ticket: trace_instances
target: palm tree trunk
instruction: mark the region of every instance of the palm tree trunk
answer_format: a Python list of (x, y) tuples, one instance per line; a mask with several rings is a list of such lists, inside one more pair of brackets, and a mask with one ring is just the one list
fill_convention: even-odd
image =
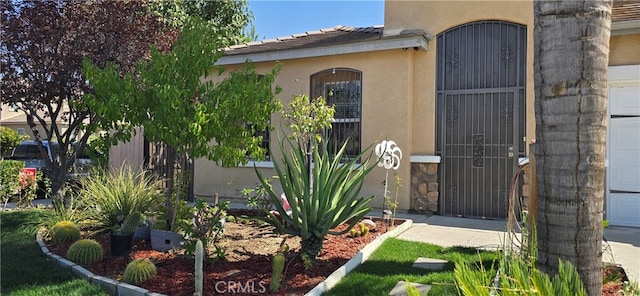
[(607, 1), (552, 1), (536, 0), (534, 4), (535, 17), (534, 40), (535, 104), (537, 145), (536, 149), (538, 193), (537, 229), (539, 258), (537, 263), (540, 269), (552, 275), (557, 273), (559, 259), (568, 260), (576, 266), (589, 295), (601, 295), (602, 282), (601, 267), (602, 220), (603, 216), (607, 111), (607, 74), (611, 20), (611, 3)]

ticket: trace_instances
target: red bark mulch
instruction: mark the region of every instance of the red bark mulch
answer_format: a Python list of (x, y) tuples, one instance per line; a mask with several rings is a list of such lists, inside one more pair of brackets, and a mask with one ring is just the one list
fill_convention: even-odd
[[(273, 243), (269, 246), (253, 242), (258, 240), (257, 235), (261, 237), (270, 226), (258, 226), (254, 223), (246, 224), (248, 235), (240, 239), (225, 229), (225, 235), (231, 238), (226, 243), (228, 258), (213, 263), (205, 261), (203, 269), (204, 274), (203, 295), (222, 294), (247, 295), (303, 295), (325, 280), (327, 276), (343, 265), (371, 241), (386, 231), (384, 224), (377, 220), (377, 230), (373, 230), (365, 237), (351, 237), (348, 233), (340, 236), (328, 235), (321, 252), (312, 269), (306, 271), (303, 263), (298, 254), (300, 241), (295, 238), (286, 238), (291, 249), (287, 254), (282, 283), (278, 292), (270, 294), (269, 287), (272, 269), (271, 259), (275, 251), (263, 251), (267, 247), (277, 250), (279, 244)], [(103, 260), (85, 267), (95, 274), (101, 275), (120, 281), (127, 264), (135, 258), (150, 258), (155, 263), (158, 272), (156, 276), (138, 285), (143, 288), (166, 295), (194, 295), (194, 259), (186, 257), (175, 252), (164, 253), (153, 250), (148, 241), (139, 241), (135, 243), (129, 256), (110, 256), (110, 234), (93, 237), (104, 247), (105, 255)], [(49, 251), (65, 258), (70, 243), (56, 245), (48, 244)], [(270, 234), (277, 239), (271, 242), (280, 242), (285, 235)], [(238, 229), (239, 224), (233, 223), (238, 225), (230, 228)], [(343, 229), (347, 226), (342, 226), (337, 229)]]

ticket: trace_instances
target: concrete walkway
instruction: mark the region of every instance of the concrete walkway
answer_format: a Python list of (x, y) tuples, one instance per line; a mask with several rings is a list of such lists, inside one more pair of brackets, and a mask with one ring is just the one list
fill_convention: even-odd
[(622, 266), (629, 278), (635, 281), (640, 281), (640, 228), (610, 226), (604, 229), (604, 237), (606, 245), (610, 248), (611, 252), (605, 252), (603, 255), (603, 261), (608, 262), (613, 262)]
[[(396, 217), (412, 219), (414, 223), (412, 227), (400, 234), (397, 238), (405, 240), (429, 243), (445, 247), (456, 246), (464, 246), (485, 249), (498, 249), (508, 237), (506, 231), (506, 222), (499, 220), (485, 220), (434, 215), (430, 216), (399, 213)], [(630, 279), (636, 281), (640, 280), (640, 228), (609, 226), (604, 230), (603, 251), (603, 262), (608, 262), (618, 264), (622, 266)]]

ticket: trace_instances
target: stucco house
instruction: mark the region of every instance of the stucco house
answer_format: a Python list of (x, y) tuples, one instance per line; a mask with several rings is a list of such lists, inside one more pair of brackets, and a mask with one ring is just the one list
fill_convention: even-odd
[[(230, 47), (217, 63), (229, 69), (236, 69), (247, 59), (253, 61), (259, 71), (266, 71), (279, 62), (284, 66), (275, 83), (284, 90), (279, 96), (285, 105), (296, 95), (303, 93), (313, 97), (323, 96), (336, 107), (336, 116), (329, 142), (333, 147), (350, 138), (349, 153), (355, 154), (365, 147), (383, 140), (395, 140), (404, 154), (397, 172), (403, 185), (399, 190), (399, 209), (433, 212), (444, 215), (486, 218), (506, 217), (510, 179), (519, 166), (525, 163), (529, 154), (529, 144), (535, 136), (533, 65), (533, 3), (520, 1), (385, 1), (384, 26), (356, 28), (342, 26)], [(609, 74), (610, 90), (606, 217), (612, 225), (640, 226), (640, 113), (640, 1), (614, 1)], [(218, 194), (223, 197), (238, 197), (240, 189), (258, 184), (254, 164), (267, 176), (275, 174), (271, 160), (280, 160), (276, 141), (287, 133), (279, 128), (267, 136), (265, 146), (270, 148), (270, 160), (229, 168), (204, 160), (195, 161), (194, 196), (206, 198)], [(376, 195), (373, 206), (382, 207), (385, 170), (381, 167), (368, 175), (362, 195)], [(273, 126), (283, 126), (280, 113), (271, 117)], [(520, 194), (529, 195), (526, 184)]]
[[(2, 103), (0, 107), (0, 125), (10, 128), (15, 130), (18, 134), (27, 136), (29, 140), (30, 139), (36, 139), (32, 131), (27, 122), (27, 117), (24, 112), (16, 109), (10, 104)], [(63, 121), (60, 118), (56, 123), (61, 130), (61, 131), (65, 131), (68, 127), (68, 123)], [(45, 134), (44, 129), (40, 126), (37, 127), (41, 136)], [(48, 122), (50, 122), (50, 118), (44, 119)], [(41, 112), (41, 116), (45, 117), (44, 116), (44, 112)]]

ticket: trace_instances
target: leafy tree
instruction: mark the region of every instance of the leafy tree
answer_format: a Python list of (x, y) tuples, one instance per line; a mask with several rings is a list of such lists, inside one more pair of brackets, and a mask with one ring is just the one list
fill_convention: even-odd
[[(73, 163), (77, 152), (84, 148), (90, 135), (97, 130), (104, 121), (97, 121), (104, 116), (84, 103), (85, 95), (93, 92), (81, 73), (83, 57), (103, 67), (108, 62), (118, 64), (123, 71), (131, 70), (139, 59), (150, 55), (151, 44), (159, 44), (159, 48), (166, 50), (175, 38), (176, 32), (167, 32), (159, 21), (148, 14), (148, 8), (143, 1), (77, 1), (57, 0), (53, 1), (1, 1), (1, 20), (0, 70), (2, 99), (6, 103), (12, 103), (27, 115), (27, 122), (40, 146), (41, 152), (46, 155), (41, 140), (56, 140), (60, 145), (57, 157), (47, 161), (45, 173), (50, 179), (54, 196), (61, 198), (64, 194), (66, 173)], [(44, 129), (44, 135), (38, 132), (38, 125)], [(103, 128), (108, 130), (112, 124), (104, 124)], [(74, 143), (78, 149), (72, 149)]]
[[(274, 95), (280, 92), (279, 88), (272, 89), (272, 85), (280, 67), (276, 67), (263, 75), (259, 75), (252, 64), (247, 63), (239, 70), (229, 73), (228, 77), (216, 83), (210, 79), (212, 69), (220, 76), (223, 72), (223, 68), (212, 66), (222, 54), (221, 40), (209, 24), (195, 17), (184, 28), (171, 51), (165, 54), (152, 49), (151, 60), (141, 62), (136, 69), (137, 76), (130, 74), (120, 76), (118, 67), (110, 63), (103, 70), (87, 61), (84, 73), (96, 91), (88, 102), (93, 109), (106, 110), (117, 108), (123, 112), (109, 113), (110, 118), (105, 117), (106, 122), (120, 121), (130, 127), (139, 126), (144, 128), (145, 137), (151, 141), (163, 142), (175, 152), (170, 157), (168, 163), (176, 162), (180, 169), (192, 157), (203, 157), (227, 166), (247, 162), (247, 153), (256, 158), (264, 158), (264, 149), (260, 148), (261, 137), (255, 137), (256, 132), (269, 128), (270, 115), (282, 107)], [(177, 182), (176, 194), (181, 194), (190, 174), (183, 174), (183, 178)], [(170, 206), (174, 180), (170, 179), (167, 206)], [(173, 179), (175, 174), (171, 172), (168, 177)]]
[(8, 127), (0, 126), (0, 149), (1, 153), (0, 157), (8, 156), (11, 152), (25, 137), (20, 135), (14, 130)]
[(283, 113), (283, 118), (288, 122), (290, 131), (289, 138), (294, 139), (300, 143), (305, 144), (314, 139), (321, 143), (324, 130), (331, 128), (334, 117), (335, 110), (334, 106), (327, 105), (325, 99), (321, 97), (311, 100), (304, 94), (295, 97), (289, 105), (287, 111)]
[(247, 0), (150, 0), (150, 8), (151, 12), (159, 15), (163, 21), (176, 28), (182, 28), (188, 23), (190, 18), (197, 17), (207, 21), (218, 36), (224, 38), (223, 46), (232, 45), (251, 41), (256, 37), (254, 32), (245, 32), (245, 28), (250, 25), (254, 15), (248, 9), (248, 4)]
[(534, 1), (534, 3), (535, 19), (534, 38), (535, 57), (534, 61), (535, 87), (536, 136), (538, 144), (536, 148), (538, 193), (537, 229), (538, 257), (537, 265), (542, 271), (553, 275), (558, 273), (560, 259), (569, 261), (575, 265), (589, 295), (601, 295), (602, 276), (601, 243), (603, 236), (602, 224), (604, 199), (605, 153), (607, 114), (607, 75), (611, 18), (611, 1)]
[(305, 164), (309, 173), (310, 171), (312, 158), (311, 141), (314, 140), (318, 142), (322, 142), (323, 134), (326, 130), (331, 128), (334, 117), (335, 110), (334, 106), (328, 106), (325, 99), (321, 97), (311, 100), (305, 94), (294, 97), (288, 106), (288, 110), (282, 112), (283, 118), (288, 122), (289, 133), (288, 137), (300, 143), (304, 153), (307, 156)]

